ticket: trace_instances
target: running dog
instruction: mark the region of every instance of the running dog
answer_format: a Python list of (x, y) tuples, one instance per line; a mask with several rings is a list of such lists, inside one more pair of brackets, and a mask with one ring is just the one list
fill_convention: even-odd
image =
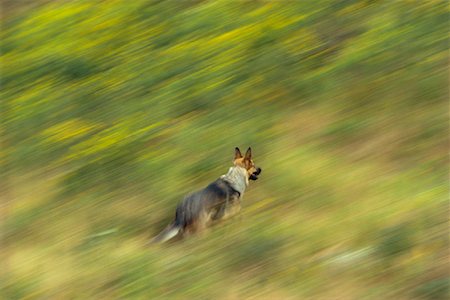
[(185, 197), (177, 207), (174, 221), (170, 224), (158, 235), (152, 239), (151, 243), (162, 243), (171, 239), (178, 235), (183, 237), (200, 231), (205, 228), (210, 226), (218, 221), (227, 219), (237, 214), (241, 208), (241, 201), (245, 190), (249, 184), (249, 180), (257, 180), (262, 168), (256, 167), (252, 159), (252, 151), (249, 147), (244, 157), (236, 146), (235, 151), (235, 155), (232, 168), (230, 167), (227, 174), (221, 176), (215, 181), (202, 190), (193, 193)]

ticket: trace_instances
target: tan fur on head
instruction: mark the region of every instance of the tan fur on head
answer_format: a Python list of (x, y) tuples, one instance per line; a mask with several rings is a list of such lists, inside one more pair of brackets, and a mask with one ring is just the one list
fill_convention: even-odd
[(257, 171), (256, 167), (252, 159), (252, 152), (250, 147), (248, 148), (244, 157), (242, 155), (238, 147), (236, 147), (235, 150), (235, 157), (233, 162), (235, 166), (238, 166), (246, 169), (249, 177), (252, 174)]

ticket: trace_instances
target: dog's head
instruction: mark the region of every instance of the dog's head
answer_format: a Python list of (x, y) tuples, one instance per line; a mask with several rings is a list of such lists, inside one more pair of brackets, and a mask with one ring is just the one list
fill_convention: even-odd
[(247, 171), (249, 181), (250, 180), (258, 180), (258, 175), (262, 172), (261, 168), (255, 166), (255, 165), (252, 159), (252, 152), (250, 146), (246, 152), (245, 156), (242, 156), (242, 155), (238, 147), (236, 147), (235, 150), (234, 165), (237, 166), (245, 168)]

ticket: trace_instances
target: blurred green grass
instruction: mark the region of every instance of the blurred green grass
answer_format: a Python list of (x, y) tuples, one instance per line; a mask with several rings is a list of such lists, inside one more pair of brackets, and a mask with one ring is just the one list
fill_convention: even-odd
[[(359, 299), (445, 299), (448, 295), (448, 29), (448, 6), (445, 1), (339, 1), (279, 1), (138, 1), (129, 2), (43, 1), (40, 5), (9, 2), (2, 32), (1, 142), (2, 244), (1, 298), (9, 299)], [(263, 168), (262, 176), (246, 192), (241, 215), (189, 240), (148, 248), (145, 243), (170, 221), (177, 203), (187, 193), (200, 188), (227, 171), (230, 166), (234, 147), (253, 146), (255, 163)]]

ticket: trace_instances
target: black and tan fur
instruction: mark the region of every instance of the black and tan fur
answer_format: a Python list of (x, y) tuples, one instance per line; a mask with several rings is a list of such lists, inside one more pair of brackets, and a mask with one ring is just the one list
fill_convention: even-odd
[(249, 147), (244, 157), (236, 146), (233, 165), (226, 174), (221, 176), (216, 180), (203, 189), (186, 196), (183, 200), (177, 207), (174, 221), (170, 224), (157, 236), (153, 239), (151, 243), (164, 242), (178, 235), (185, 236), (202, 230), (221, 220), (227, 219), (237, 214), (241, 208), (241, 200), (250, 180), (257, 180), (262, 169), (256, 167), (252, 159), (252, 153)]

